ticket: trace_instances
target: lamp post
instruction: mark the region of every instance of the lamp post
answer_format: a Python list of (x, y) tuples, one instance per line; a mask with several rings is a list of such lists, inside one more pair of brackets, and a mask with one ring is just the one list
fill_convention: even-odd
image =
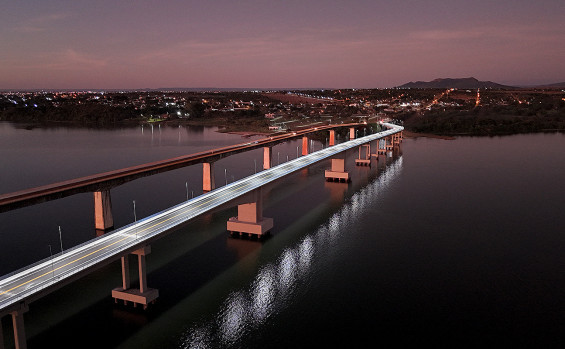
[(59, 236), (60, 240), (61, 254), (63, 253), (62, 235), (61, 228), (59, 225), (58, 229), (59, 227)]
[(224, 170), (225, 177), (225, 181), (226, 187), (228, 183), (227, 182), (227, 169)]

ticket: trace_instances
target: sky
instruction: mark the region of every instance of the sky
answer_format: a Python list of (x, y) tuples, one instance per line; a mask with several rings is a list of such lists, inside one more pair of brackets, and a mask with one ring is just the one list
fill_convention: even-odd
[(177, 0), (111, 0), (0, 0), (0, 89), (127, 89), (185, 87), (250, 88), (384, 88), (397, 86), (410, 81), (470, 77), (511, 85), (533, 85), (565, 81), (565, 0), (327, 0), (323, 1), (299, 0)]

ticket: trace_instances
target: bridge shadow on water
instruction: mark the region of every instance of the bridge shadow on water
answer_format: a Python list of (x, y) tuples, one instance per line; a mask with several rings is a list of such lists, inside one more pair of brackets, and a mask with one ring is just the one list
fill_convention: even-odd
[[(56, 343), (59, 348), (94, 348), (118, 346), (179, 305), (231, 268), (237, 268), (240, 275), (234, 282), (234, 287), (246, 285), (255, 277), (262, 265), (280, 257), (287, 246), (295, 244), (308, 232), (315, 230), (343, 205), (343, 201), (385, 172), (386, 167), (398, 159), (399, 153), (391, 158), (383, 158), (371, 168), (350, 167), (353, 178), (352, 184), (323, 182), (323, 174), (328, 162), (322, 162), (304, 170), (288, 176), (264, 188), (265, 217), (274, 217), (275, 223), (271, 236), (261, 240), (229, 238), (225, 226), (228, 217), (236, 215), (236, 207), (224, 208), (177, 227), (166, 236), (152, 244), (152, 253), (147, 257), (148, 273), (148, 286), (160, 290), (157, 302), (146, 310), (131, 305), (115, 304), (110, 295), (111, 289), (121, 284), (121, 272), (117, 261), (35, 302), (26, 319), (28, 330), (28, 347), (33, 348), (42, 348), (44, 343)], [(286, 230), (301, 219), (301, 230), (288, 235)], [(220, 302), (227, 297), (229, 290), (218, 290), (216, 297)], [(136, 263), (132, 263), (132, 287), (136, 284), (137, 274), (134, 270)], [(267, 244), (275, 254), (265, 254), (261, 251)], [(174, 340), (163, 347), (179, 344)]]

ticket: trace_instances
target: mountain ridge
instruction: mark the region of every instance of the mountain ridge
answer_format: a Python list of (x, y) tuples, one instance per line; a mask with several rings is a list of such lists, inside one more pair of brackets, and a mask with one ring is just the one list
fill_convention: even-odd
[(401, 85), (396, 88), (451, 88), (466, 89), (489, 88), (496, 88), (501, 89), (510, 88), (514, 88), (513, 86), (509, 86), (500, 84), (490, 81), (480, 81), (472, 76), (467, 78), (437, 78), (431, 81), (417, 81), (415, 82), (411, 81), (402, 85)]

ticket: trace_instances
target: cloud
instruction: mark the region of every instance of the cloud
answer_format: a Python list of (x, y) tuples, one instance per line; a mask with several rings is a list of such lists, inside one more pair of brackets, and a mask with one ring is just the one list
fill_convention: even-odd
[(24, 33), (33, 33), (46, 31), (49, 26), (53, 23), (69, 17), (71, 16), (71, 13), (52, 13), (50, 14), (45, 14), (35, 17), (23, 22), (22, 25), (13, 28), (14, 31)]

